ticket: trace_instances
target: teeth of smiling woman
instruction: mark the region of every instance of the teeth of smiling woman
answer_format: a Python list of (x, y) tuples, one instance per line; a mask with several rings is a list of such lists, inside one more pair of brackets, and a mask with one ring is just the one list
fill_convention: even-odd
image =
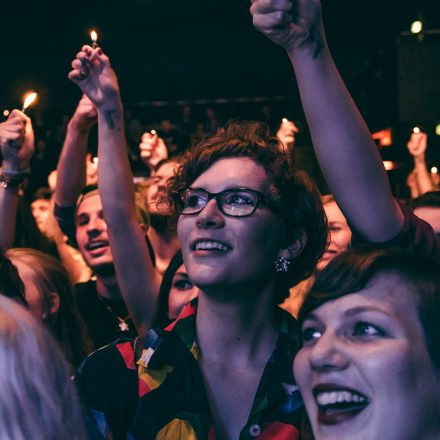
[(352, 402), (357, 403), (361, 403), (366, 402), (367, 399), (363, 396), (347, 391), (333, 391), (331, 392), (322, 392), (316, 395), (316, 399), (319, 405), (328, 405), (338, 403), (343, 403), (347, 402), (348, 403)]
[(197, 242), (195, 248), (197, 250), (209, 250), (214, 249), (223, 251), (227, 251), (228, 247), (220, 243), (216, 242)]

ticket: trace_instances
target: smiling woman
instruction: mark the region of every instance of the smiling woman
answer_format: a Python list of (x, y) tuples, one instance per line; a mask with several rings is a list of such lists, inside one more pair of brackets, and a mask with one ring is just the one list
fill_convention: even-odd
[(440, 333), (440, 267), (430, 258), (393, 251), (351, 251), (336, 257), (319, 275), (300, 313), (302, 328), (303, 345), (294, 362), (295, 377), (302, 393), (316, 440), (340, 440), (356, 438), (367, 440), (386, 438), (390, 440), (437, 439), (440, 435), (440, 352), (438, 340)]

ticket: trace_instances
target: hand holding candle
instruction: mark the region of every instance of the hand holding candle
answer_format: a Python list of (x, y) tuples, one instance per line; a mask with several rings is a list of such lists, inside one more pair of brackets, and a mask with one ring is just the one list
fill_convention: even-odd
[(145, 132), (142, 136), (140, 146), (139, 144), (140, 155), (141, 159), (148, 168), (153, 171), (157, 164), (161, 161), (168, 158), (168, 152), (167, 147), (163, 139), (158, 136), (157, 132), (154, 129), (149, 132)]
[[(98, 111), (105, 104), (109, 104), (121, 106), (120, 95), (117, 78), (110, 64), (109, 58), (105, 55), (100, 47), (93, 48), (86, 44), (77, 54), (75, 59), (72, 62), (72, 68), (68, 76), (70, 80), (77, 84), (93, 103)], [(84, 76), (84, 68), (85, 62), (87, 67), (87, 74)]]

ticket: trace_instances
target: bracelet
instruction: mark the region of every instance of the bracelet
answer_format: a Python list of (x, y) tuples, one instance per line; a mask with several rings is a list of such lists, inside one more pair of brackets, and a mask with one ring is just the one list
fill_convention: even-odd
[(30, 167), (27, 168), (23, 170), (13, 171), (15, 170), (2, 170), (2, 175), (3, 175), (7, 178), (13, 178), (16, 176), (26, 176), (30, 174)]
[(5, 189), (8, 188), (14, 188), (20, 186), (27, 174), (22, 172), (21, 173), (10, 176), (9, 176), (3, 172), (0, 175), (0, 186)]

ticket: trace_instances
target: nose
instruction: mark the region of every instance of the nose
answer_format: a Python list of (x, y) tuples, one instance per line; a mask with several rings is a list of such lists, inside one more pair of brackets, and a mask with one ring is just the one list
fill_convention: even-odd
[(196, 223), (197, 227), (204, 229), (213, 229), (220, 228), (224, 226), (224, 217), (218, 207), (217, 203), (215, 199), (211, 199), (198, 215)]
[(330, 332), (325, 332), (315, 343), (311, 349), (309, 360), (311, 369), (317, 372), (323, 372), (337, 370), (342, 370), (348, 367), (348, 360), (340, 346), (340, 344), (344, 342), (338, 341), (338, 337)]
[(91, 217), (87, 225), (87, 232), (89, 236), (94, 237), (98, 236), (103, 231), (106, 229), (106, 225), (105, 221), (101, 218), (97, 217), (93, 217), (92, 219)]

